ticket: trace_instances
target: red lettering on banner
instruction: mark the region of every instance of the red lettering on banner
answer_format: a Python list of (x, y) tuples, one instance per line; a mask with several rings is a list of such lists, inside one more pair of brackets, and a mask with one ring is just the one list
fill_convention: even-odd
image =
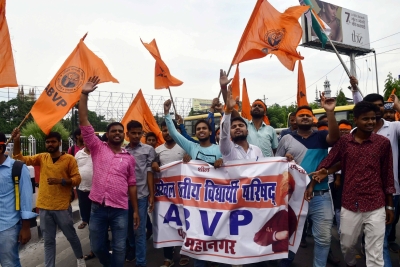
[(236, 240), (225, 240), (227, 239), (219, 240), (205, 240), (190, 238), (186, 238), (186, 240), (184, 246), (190, 249), (190, 251), (199, 252), (204, 252), (209, 250), (209, 249), (214, 251), (215, 252), (219, 252), (221, 249), (224, 253), (229, 254), (236, 254), (235, 250)]
[(203, 166), (202, 166), (198, 168), (198, 171), (201, 172), (209, 172), (210, 170), (210, 168), (207, 168)]
[(186, 235), (186, 231), (185, 233), (182, 229), (178, 229), (178, 235), (182, 237), (182, 239), (185, 239)]
[(299, 166), (295, 164), (293, 164), (289, 166), (290, 168), (296, 170), (301, 173), (303, 174), (307, 174), (305, 170), (301, 168), (299, 168)]

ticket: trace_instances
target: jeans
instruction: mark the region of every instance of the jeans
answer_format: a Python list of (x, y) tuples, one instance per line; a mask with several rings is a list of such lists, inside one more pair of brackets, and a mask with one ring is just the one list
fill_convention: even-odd
[[(91, 217), (89, 226), (90, 234), (90, 243), (92, 250), (99, 260), (103, 267), (119, 266), (123, 266), (125, 261), (126, 239), (128, 224), (128, 210), (104, 206), (94, 202), (92, 202), (91, 211)], [(107, 243), (108, 237), (108, 227), (111, 227), (112, 239), (112, 253), (110, 256)]]
[(145, 197), (138, 200), (138, 206), (139, 210), (138, 213), (140, 221), (139, 227), (136, 232), (136, 238), (133, 232), (133, 210), (129, 215), (129, 220), (132, 222), (129, 222), (129, 230), (128, 235), (130, 246), (135, 248), (136, 252), (136, 266), (146, 266), (146, 247), (147, 243), (146, 236), (146, 224), (148, 209), (148, 199), (149, 198)]
[(194, 267), (207, 267), (207, 262), (202, 260), (196, 259), (194, 259)]
[(76, 258), (83, 258), (83, 254), (81, 244), (73, 224), (72, 215), (72, 209), (71, 207), (67, 210), (46, 210), (42, 209), (39, 211), (40, 221), (40, 226), (43, 236), (44, 241), (45, 263), (46, 267), (55, 267), (56, 247), (56, 241), (55, 239), (57, 230), (57, 226), (59, 227), (69, 242), (74, 253)]
[(314, 238), (315, 243), (314, 250), (314, 254), (313, 267), (325, 267), (326, 265), (331, 243), (331, 230), (333, 222), (333, 214), (331, 197), (329, 193), (326, 193), (320, 196), (314, 196), (311, 200), (309, 204), (309, 208), (308, 213), (312, 221), (312, 230)]
[(0, 265), (4, 267), (21, 267), (18, 250), (19, 246), (18, 239), (19, 233), (21, 229), (21, 224), (20, 222), (10, 228), (0, 232)]
[[(385, 232), (384, 243), (383, 247), (383, 251), (384, 267), (392, 267), (391, 259), (390, 256), (390, 252), (388, 246), (389, 242), (388, 241), (389, 235), (392, 229), (392, 226), (395, 224), (393, 223), (389, 225), (386, 225)], [(394, 207), (396, 207), (395, 213), (395, 217), (397, 212), (397, 207), (399, 200), (399, 195), (397, 195), (393, 197), (393, 201)]]
[(92, 202), (89, 197), (90, 191), (85, 192), (78, 189), (77, 190), (78, 197), (79, 201), (79, 204), (80, 214), (83, 222), (89, 223), (90, 219), (91, 208), (91, 204)]

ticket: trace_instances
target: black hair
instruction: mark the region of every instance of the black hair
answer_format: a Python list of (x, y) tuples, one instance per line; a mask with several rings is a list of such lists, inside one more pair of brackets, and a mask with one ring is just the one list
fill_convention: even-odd
[(105, 132), (100, 138), (100, 140), (102, 140), (104, 142), (108, 142), (108, 138)]
[(124, 125), (119, 122), (113, 122), (109, 124), (108, 123), (106, 131), (109, 132), (111, 128), (111, 127), (116, 126), (121, 126), (123, 129), (124, 131)]
[(198, 124), (203, 123), (205, 123), (207, 126), (209, 130), (209, 131), (213, 131), (212, 130), (211, 126), (208, 121), (204, 119), (201, 119), (197, 121), (195, 125), (195, 129), (197, 128)]
[(130, 131), (131, 129), (138, 128), (143, 129), (143, 128), (142, 124), (138, 121), (134, 120), (130, 120), (132, 121), (128, 122), (127, 127), (127, 131)]
[(317, 128), (324, 126), (328, 126), (328, 123), (324, 121), (318, 121), (317, 126)]
[(324, 114), (318, 118), (318, 122), (322, 121), (324, 119), (328, 117), (326, 116), (328, 115)]
[(338, 123), (338, 126), (342, 124), (344, 124), (348, 125), (352, 127), (352, 123), (351, 125), (350, 121), (343, 119), (344, 120), (340, 120)]
[[(173, 123), (176, 129), (180, 128), (179, 127), (176, 121), (174, 120), (172, 120)], [(166, 121), (164, 121), (166, 120), (162, 121), (160, 127), (166, 127), (167, 125), (166, 126)]]
[(76, 143), (77, 138), (76, 140), (76, 136), (82, 135), (81, 134), (81, 130), (82, 129), (78, 128), (73, 132), (73, 139)]
[(296, 112), (291, 112), (289, 116), (290, 117), (295, 117), (296, 116)]
[(373, 104), (369, 102), (365, 101), (361, 101), (354, 106), (353, 111), (354, 117), (357, 118), (361, 116), (363, 114), (371, 111), (376, 112), (380, 111), (378, 110), (380, 109)]
[[(0, 133), (0, 142), (2, 142), (6, 143), (7, 141), (7, 139), (4, 133)], [(2, 153), (3, 155), (6, 151), (6, 146), (5, 144), (1, 144), (0, 146), (2, 149)]]
[(313, 114), (312, 110), (310, 106), (305, 105), (303, 106), (299, 106), (296, 111), (296, 116), (297, 115), (297, 111), (298, 112), (303, 109), (307, 109), (307, 110), (311, 111), (312, 115)]
[(363, 101), (369, 102), (382, 101), (382, 104), (386, 103), (385, 102), (383, 96), (379, 95), (381, 94), (371, 93), (373, 94), (369, 94), (363, 98)]
[(155, 133), (153, 132), (147, 132), (145, 136), (145, 138), (146, 142), (149, 137), (154, 137), (157, 141), (157, 137)]
[(248, 127), (246, 121), (240, 116), (236, 117), (231, 117), (231, 123), (233, 123), (235, 121), (239, 121), (243, 122), (246, 126), (246, 129)]
[(50, 132), (49, 134), (45, 136), (45, 140), (52, 138), (56, 138), (57, 140), (57, 141), (61, 142), (61, 137), (60, 133), (56, 132)]

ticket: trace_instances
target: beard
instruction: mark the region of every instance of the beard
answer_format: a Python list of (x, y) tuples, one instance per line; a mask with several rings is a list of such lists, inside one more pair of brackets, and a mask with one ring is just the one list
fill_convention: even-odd
[(112, 145), (116, 145), (114, 146), (119, 145), (120, 145), (124, 142), (123, 138), (121, 141), (113, 141), (112, 139), (108, 139), (108, 142)]
[(175, 142), (175, 140), (171, 138), (169, 139), (165, 139), (165, 141), (167, 144), (171, 144)]
[(264, 117), (264, 114), (260, 113), (256, 113), (252, 112), (251, 113), (252, 118), (259, 119)]
[(247, 139), (247, 135), (240, 135), (238, 136), (232, 137), (232, 141), (236, 143), (237, 142), (241, 141), (245, 141)]
[(57, 152), (58, 150), (58, 148), (51, 147), (47, 147), (49, 148), (46, 148), (46, 152), (51, 153)]
[(313, 125), (311, 124), (309, 125), (297, 125), (297, 128), (304, 131), (308, 131), (311, 130), (311, 129)]
[(197, 139), (201, 142), (204, 142), (210, 139), (208, 138), (210, 137), (207, 137), (203, 138), (199, 138)]

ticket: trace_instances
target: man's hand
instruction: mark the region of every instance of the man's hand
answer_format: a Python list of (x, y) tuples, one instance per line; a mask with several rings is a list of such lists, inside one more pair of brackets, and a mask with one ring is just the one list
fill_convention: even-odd
[(352, 89), (352, 91), (357, 91), (358, 89), (358, 82), (357, 78), (353, 77), (355, 76), (350, 76), (350, 82)]
[(276, 240), (283, 240), (288, 239), (288, 232), (287, 230), (283, 230), (285, 231), (276, 232), (275, 236)]
[(20, 130), (19, 128), (14, 128), (14, 130), (12, 132), (12, 139), (14, 139), (19, 140), (21, 135)]
[(151, 168), (152, 166), (152, 171), (155, 172), (159, 173), (160, 172), (160, 168), (158, 163), (157, 162), (153, 162)]
[(336, 100), (333, 98), (326, 98), (325, 96), (325, 92), (322, 92), (320, 95), (321, 103), (321, 107), (325, 109), (326, 112), (333, 112), (336, 106)]
[(48, 185), (54, 185), (61, 184), (62, 182), (62, 178), (49, 178), (47, 179)]
[(154, 195), (149, 195), (148, 199), (149, 205), (148, 209), (148, 213), (152, 213), (154, 209)]
[(339, 179), (335, 179), (334, 184), (334, 189), (338, 190), (339, 188), (340, 190), (341, 184), (341, 180)]
[(398, 98), (395, 94), (391, 94), (390, 97), (390, 99), (393, 101), (394, 105), (393, 103), (393, 108), (395, 111), (399, 111), (400, 109), (400, 103)]
[(138, 229), (140, 223), (140, 219), (138, 214), (135, 210), (133, 214), (133, 218), (134, 228), (135, 230)]
[(181, 116), (177, 114), (175, 116), (175, 120), (176, 120), (178, 124), (183, 124), (183, 120)]
[(222, 103), (220, 103), (214, 107), (214, 111), (220, 113), (224, 112), (223, 111), (223, 107)]
[(392, 224), (394, 220), (394, 212), (393, 210), (385, 209), (386, 213), (386, 225)]
[(215, 169), (220, 168), (223, 164), (223, 159), (221, 158), (219, 159), (217, 159), (214, 163), (214, 167)]
[(97, 85), (100, 81), (101, 80), (97, 77), (99, 76), (92, 76), (94, 77), (90, 77), (87, 83), (83, 86), (82, 91), (82, 93), (87, 94), (91, 93), (92, 92), (97, 89)]
[(285, 156), (288, 162), (290, 162), (294, 160), (294, 159), (293, 155), (292, 155), (288, 153), (285, 155)]
[(304, 199), (309, 202), (313, 197), (313, 186), (309, 186), (305, 191), (304, 195)]
[(324, 168), (323, 168), (319, 170), (311, 173), (308, 175), (311, 176), (313, 180), (317, 181), (319, 183), (324, 179), (327, 177), (328, 173), (328, 171)]
[(233, 78), (229, 79), (228, 78), (226, 74), (226, 72), (221, 69), (220, 70), (220, 83), (221, 89), (223, 86), (226, 90), (226, 86), (230, 83)]
[(226, 104), (225, 103), (227, 114), (230, 114), (231, 112), (234, 108), (236, 104), (237, 100), (239, 97), (236, 97), (237, 99), (234, 99), (232, 95), (232, 86), (230, 85), (229, 84), (228, 88)]
[(191, 157), (189, 154), (186, 154), (184, 155), (182, 160), (184, 164), (190, 162), (192, 158)]
[(220, 101), (219, 102), (219, 98), (215, 98), (212, 100), (211, 107), (212, 108), (216, 108), (214, 107), (218, 105)]
[(22, 244), (23, 245), (27, 243), (31, 239), (31, 235), (30, 228), (28, 227), (22, 227), (19, 233), (18, 242)]
[(168, 115), (170, 110), (171, 106), (172, 103), (170, 99), (169, 99), (165, 101), (164, 104), (164, 114), (167, 115)]

